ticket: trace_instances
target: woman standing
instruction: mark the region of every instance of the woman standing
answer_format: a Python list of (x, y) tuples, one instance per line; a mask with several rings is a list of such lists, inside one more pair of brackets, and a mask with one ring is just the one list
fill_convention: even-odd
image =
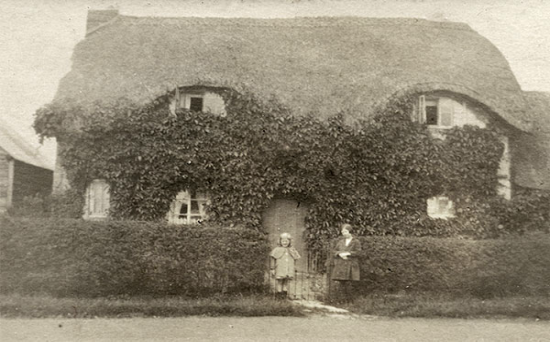
[(351, 300), (352, 282), (360, 280), (360, 269), (358, 256), (362, 249), (360, 241), (354, 238), (351, 233), (353, 228), (350, 224), (343, 224), (341, 228), (342, 237), (337, 242), (332, 252), (332, 266), (331, 279), (339, 282), (347, 300)]

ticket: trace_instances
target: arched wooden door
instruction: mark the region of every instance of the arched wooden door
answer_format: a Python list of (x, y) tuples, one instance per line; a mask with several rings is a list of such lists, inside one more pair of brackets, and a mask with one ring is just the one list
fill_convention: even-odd
[[(289, 199), (275, 199), (263, 213), (262, 222), (264, 229), (269, 233), (269, 240), (271, 248), (276, 247), (281, 233), (291, 233), (293, 245), (302, 257), (296, 263), (296, 273), (294, 279), (289, 285), (289, 297), (296, 299), (313, 299), (314, 295), (310, 285), (312, 277), (308, 269), (308, 255), (304, 239), (305, 223), (305, 218), (308, 208), (305, 203)], [(270, 286), (274, 286), (275, 280), (269, 276)]]
[(303, 234), (305, 230), (305, 217), (307, 213), (307, 207), (302, 203), (294, 200), (286, 199), (276, 199), (271, 202), (269, 207), (264, 211), (262, 219), (263, 226), (269, 234), (269, 239), (270, 245), (273, 249), (277, 244), (281, 233), (290, 233), (292, 237), (292, 244), (300, 254), (303, 257), (296, 262), (296, 270), (300, 272), (307, 272), (307, 256), (305, 243), (303, 240)]

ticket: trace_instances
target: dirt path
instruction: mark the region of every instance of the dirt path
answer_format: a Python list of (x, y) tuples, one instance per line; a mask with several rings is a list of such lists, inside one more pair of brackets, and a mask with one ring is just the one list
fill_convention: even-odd
[(17, 341), (66, 342), (107, 341), (272, 341), (373, 341), (377, 342), (404, 341), (486, 342), (491, 341), (540, 342), (550, 341), (550, 322), (539, 322), (523, 320), (471, 320), (449, 319), (394, 319), (363, 316), (313, 316), (305, 318), (273, 317), (206, 317), (160, 318), (98, 319), (0, 319), (0, 341), (5, 342)]

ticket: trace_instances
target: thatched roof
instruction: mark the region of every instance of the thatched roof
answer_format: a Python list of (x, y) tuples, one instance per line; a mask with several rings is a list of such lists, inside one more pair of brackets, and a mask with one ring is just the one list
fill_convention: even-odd
[(40, 151), (16, 131), (12, 129), (6, 121), (0, 117), (0, 149), (2, 149), (12, 158), (19, 161), (42, 168), (50, 170), (53, 170), (53, 165), (42, 155)]
[(85, 106), (97, 100), (110, 101), (123, 96), (140, 103), (149, 101), (179, 86), (201, 85), (230, 87), (238, 91), (247, 90), (263, 98), (275, 98), (298, 114), (313, 113), (325, 118), (340, 111), (348, 111), (359, 117), (369, 116), (375, 107), (381, 105), (396, 93), (414, 91), (447, 90), (463, 94), (487, 106), (513, 126), (524, 129), (528, 126), (524, 114), (525, 103), (519, 86), (506, 60), (496, 47), (465, 24), (411, 19), (379, 19), (352, 17), (269, 19), (173, 18), (130, 17), (119, 15), (90, 32), (75, 48), (72, 71), (62, 79), (54, 101), (76, 100)]
[(529, 113), (533, 120), (532, 130), (528, 133), (521, 134), (517, 142), (516, 150), (517, 152), (514, 156), (513, 171), (515, 183), (525, 187), (550, 190), (550, 92), (525, 92), (525, 95), (528, 100), (530, 107)]

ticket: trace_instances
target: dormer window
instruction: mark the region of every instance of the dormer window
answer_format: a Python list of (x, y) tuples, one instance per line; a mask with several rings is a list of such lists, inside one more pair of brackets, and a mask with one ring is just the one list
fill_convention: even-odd
[(429, 126), (440, 127), (444, 127), (444, 128), (453, 126), (454, 116), (462, 111), (463, 104), (457, 102), (449, 98), (421, 95), (419, 98), (418, 110), (419, 118), (418, 117), (419, 122), (425, 123)]
[(198, 94), (182, 93), (176, 93), (175, 98), (175, 103), (178, 109), (181, 108), (197, 112), (202, 112), (204, 108), (204, 94), (196, 93)]
[(185, 87), (183, 88), (177, 88), (170, 103), (170, 110), (174, 115), (177, 109), (185, 109), (194, 112), (206, 112), (221, 116), (226, 116), (225, 103), (222, 97), (217, 93), (221, 90), (217, 88), (197, 87)]

